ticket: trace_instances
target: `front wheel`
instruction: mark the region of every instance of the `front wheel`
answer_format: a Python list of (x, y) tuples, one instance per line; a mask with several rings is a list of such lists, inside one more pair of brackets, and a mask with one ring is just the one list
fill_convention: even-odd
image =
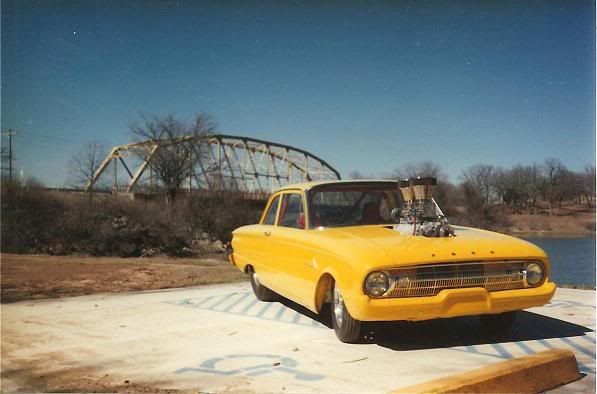
[(254, 269), (251, 269), (249, 273), (250, 277), (251, 285), (254, 293), (257, 299), (261, 301), (275, 301), (277, 298), (277, 294), (268, 288), (263, 285), (259, 282), (258, 276)]
[(345, 305), (340, 291), (334, 283), (333, 294), (333, 302), (331, 306), (332, 323), (335, 331), (335, 333), (339, 340), (345, 343), (353, 343), (357, 342), (361, 334), (361, 321), (353, 318), (348, 311)]

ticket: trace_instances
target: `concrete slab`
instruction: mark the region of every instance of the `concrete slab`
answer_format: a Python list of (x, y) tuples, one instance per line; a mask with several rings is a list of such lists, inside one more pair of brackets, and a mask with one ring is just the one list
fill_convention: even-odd
[(569, 349), (575, 353), (583, 379), (555, 391), (560, 392), (595, 392), (595, 291), (559, 289), (550, 305), (521, 312), (515, 331), (508, 335), (489, 337), (481, 333), (477, 318), (461, 318), (412, 323), (385, 323), (372, 326), (363, 344), (351, 345), (339, 343), (327, 319), (320, 319), (291, 302), (262, 303), (255, 299), (248, 284), (231, 284), (153, 292), (89, 296), (2, 305), (2, 391), (62, 389), (84, 391), (100, 379), (104, 387), (121, 388), (136, 384), (149, 390), (162, 389), (197, 390), (208, 392), (388, 392), (505, 360), (554, 348)]

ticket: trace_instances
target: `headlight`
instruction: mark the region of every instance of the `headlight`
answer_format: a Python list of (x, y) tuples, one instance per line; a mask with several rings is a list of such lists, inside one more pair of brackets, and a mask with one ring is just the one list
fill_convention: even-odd
[(389, 280), (387, 275), (383, 272), (378, 271), (374, 271), (367, 275), (365, 282), (365, 288), (367, 293), (372, 296), (377, 297), (381, 296), (388, 290), (389, 286)]
[(526, 267), (526, 280), (529, 285), (533, 286), (537, 285), (543, 281), (544, 277), (544, 270), (541, 264), (537, 263), (529, 263)]

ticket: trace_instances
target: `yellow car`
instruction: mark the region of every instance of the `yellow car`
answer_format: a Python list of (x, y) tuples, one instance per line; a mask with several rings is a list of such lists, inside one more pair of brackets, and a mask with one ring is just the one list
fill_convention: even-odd
[(271, 301), (281, 295), (317, 313), (330, 307), (333, 326), (339, 339), (344, 342), (354, 342), (360, 340), (362, 322), (407, 320), (413, 321), (474, 315), (480, 315), (482, 325), (495, 329), (506, 330), (513, 324), (515, 311), (546, 304), (554, 295), (556, 285), (549, 280), (550, 268), (548, 258), (544, 251), (529, 242), (490, 231), (450, 225), (432, 196), (436, 181), (433, 177), (396, 181), (335, 181), (313, 182), (288, 186), (277, 190), (270, 198), (258, 224), (240, 227), (234, 231), (230, 261), (241, 270), (250, 275), (252, 287), (258, 300)]

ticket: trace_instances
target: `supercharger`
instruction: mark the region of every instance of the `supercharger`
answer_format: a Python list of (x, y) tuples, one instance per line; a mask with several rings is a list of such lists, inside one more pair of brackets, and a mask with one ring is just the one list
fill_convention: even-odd
[(437, 179), (432, 177), (419, 177), (415, 178), (399, 180), (398, 184), (403, 201), (402, 209), (396, 207), (392, 212), (392, 218), (398, 223), (394, 227), (395, 230), (417, 236), (434, 237), (451, 237), (455, 236), (454, 230), (433, 197), (433, 193), (437, 185)]

